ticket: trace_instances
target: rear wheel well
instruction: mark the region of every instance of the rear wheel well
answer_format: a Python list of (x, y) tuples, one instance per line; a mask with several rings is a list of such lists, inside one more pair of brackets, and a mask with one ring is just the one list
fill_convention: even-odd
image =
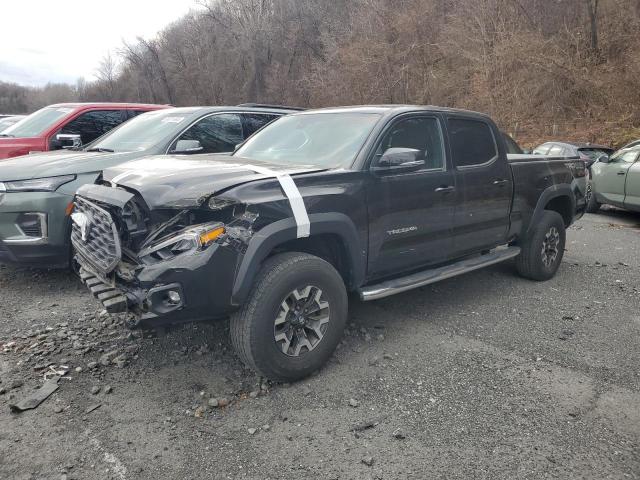
[(564, 221), (565, 227), (568, 227), (571, 223), (573, 219), (572, 203), (570, 198), (567, 196), (560, 196), (554, 198), (547, 203), (545, 207), (545, 210), (555, 211), (561, 215)]
[(304, 238), (295, 239), (276, 246), (269, 254), (267, 258), (280, 253), (289, 252), (296, 252), (307, 253), (318, 257), (328, 262), (339, 272), (342, 277), (344, 282), (348, 289), (352, 288), (352, 266), (348, 256), (344, 241), (339, 235), (326, 233)]

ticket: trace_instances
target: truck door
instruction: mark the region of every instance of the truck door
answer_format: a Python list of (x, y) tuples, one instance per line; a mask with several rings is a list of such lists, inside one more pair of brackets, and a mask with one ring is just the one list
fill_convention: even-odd
[(625, 199), (625, 185), (627, 181), (627, 175), (631, 165), (637, 160), (640, 149), (635, 148), (627, 150), (622, 150), (613, 156), (608, 163), (597, 162), (593, 164), (591, 168), (593, 173), (596, 197), (600, 203), (610, 203), (619, 206), (623, 206)]
[(456, 257), (490, 248), (505, 243), (508, 230), (513, 187), (511, 172), (504, 153), (498, 147), (498, 133), (490, 123), (481, 119), (450, 116), (447, 122), (448, 134), (453, 163), (455, 167), (456, 195), (456, 203), (453, 226), (453, 253)]
[[(419, 268), (424, 265), (446, 260), (450, 251), (455, 192), (454, 178), (446, 159), (441, 120), (435, 116), (411, 114), (395, 120), (385, 132), (376, 146), (370, 165), (372, 178), (367, 193), (370, 222), (369, 237), (369, 274), (374, 278)], [(397, 171), (380, 166), (382, 156), (389, 148), (408, 148), (420, 151), (417, 169), (409, 171)]]

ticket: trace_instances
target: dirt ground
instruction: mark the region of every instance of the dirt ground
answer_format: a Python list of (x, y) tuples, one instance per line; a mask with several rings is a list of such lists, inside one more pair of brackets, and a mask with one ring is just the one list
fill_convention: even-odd
[[(598, 215), (588, 215), (569, 230), (566, 257), (557, 277), (546, 283), (535, 283), (518, 278), (510, 262), (377, 302), (363, 303), (352, 297), (348, 334), (327, 367), (311, 378), (293, 385), (273, 385), (245, 370), (230, 350), (225, 322), (184, 326), (157, 332), (129, 332), (119, 319), (102, 315), (100, 307), (71, 273), (0, 267), (0, 437), (0, 479), (316, 479), (553, 478), (640, 479), (640, 215), (610, 210)], [(65, 372), (55, 393), (35, 410), (12, 414), (8, 406), (33, 392), (53, 372)]]

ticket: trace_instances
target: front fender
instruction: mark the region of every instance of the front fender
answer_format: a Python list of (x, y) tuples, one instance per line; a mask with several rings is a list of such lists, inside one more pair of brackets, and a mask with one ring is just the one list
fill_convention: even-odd
[[(263, 228), (252, 237), (237, 272), (232, 293), (232, 305), (241, 305), (246, 299), (256, 276), (263, 262), (276, 247), (297, 238), (297, 226), (294, 218), (288, 218), (273, 223)], [(310, 223), (310, 239), (315, 235), (328, 234), (338, 235), (343, 240), (351, 275), (350, 283), (353, 287), (360, 285), (364, 280), (366, 269), (366, 248), (362, 244), (355, 225), (349, 217), (340, 213), (320, 213), (309, 215)]]

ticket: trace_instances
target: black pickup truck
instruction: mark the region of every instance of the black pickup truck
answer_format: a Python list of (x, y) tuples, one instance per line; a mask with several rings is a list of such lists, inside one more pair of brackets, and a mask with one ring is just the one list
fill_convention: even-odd
[(142, 159), (105, 170), (100, 184), (83, 186), (76, 196), (72, 237), (81, 278), (110, 312), (133, 312), (136, 324), (153, 324), (231, 317), (231, 341), (244, 362), (271, 379), (288, 381), (304, 377), (325, 364), (339, 341), (347, 318), (347, 291), (356, 291), (364, 301), (379, 299), (513, 258), (520, 275), (538, 281), (552, 278), (562, 261), (566, 228), (584, 212), (586, 184), (584, 162), (577, 159), (507, 154), (504, 138), (490, 117), (478, 113), (431, 107), (403, 106), (369, 106), (308, 111), (283, 117), (255, 134), (229, 156), (202, 155)]

